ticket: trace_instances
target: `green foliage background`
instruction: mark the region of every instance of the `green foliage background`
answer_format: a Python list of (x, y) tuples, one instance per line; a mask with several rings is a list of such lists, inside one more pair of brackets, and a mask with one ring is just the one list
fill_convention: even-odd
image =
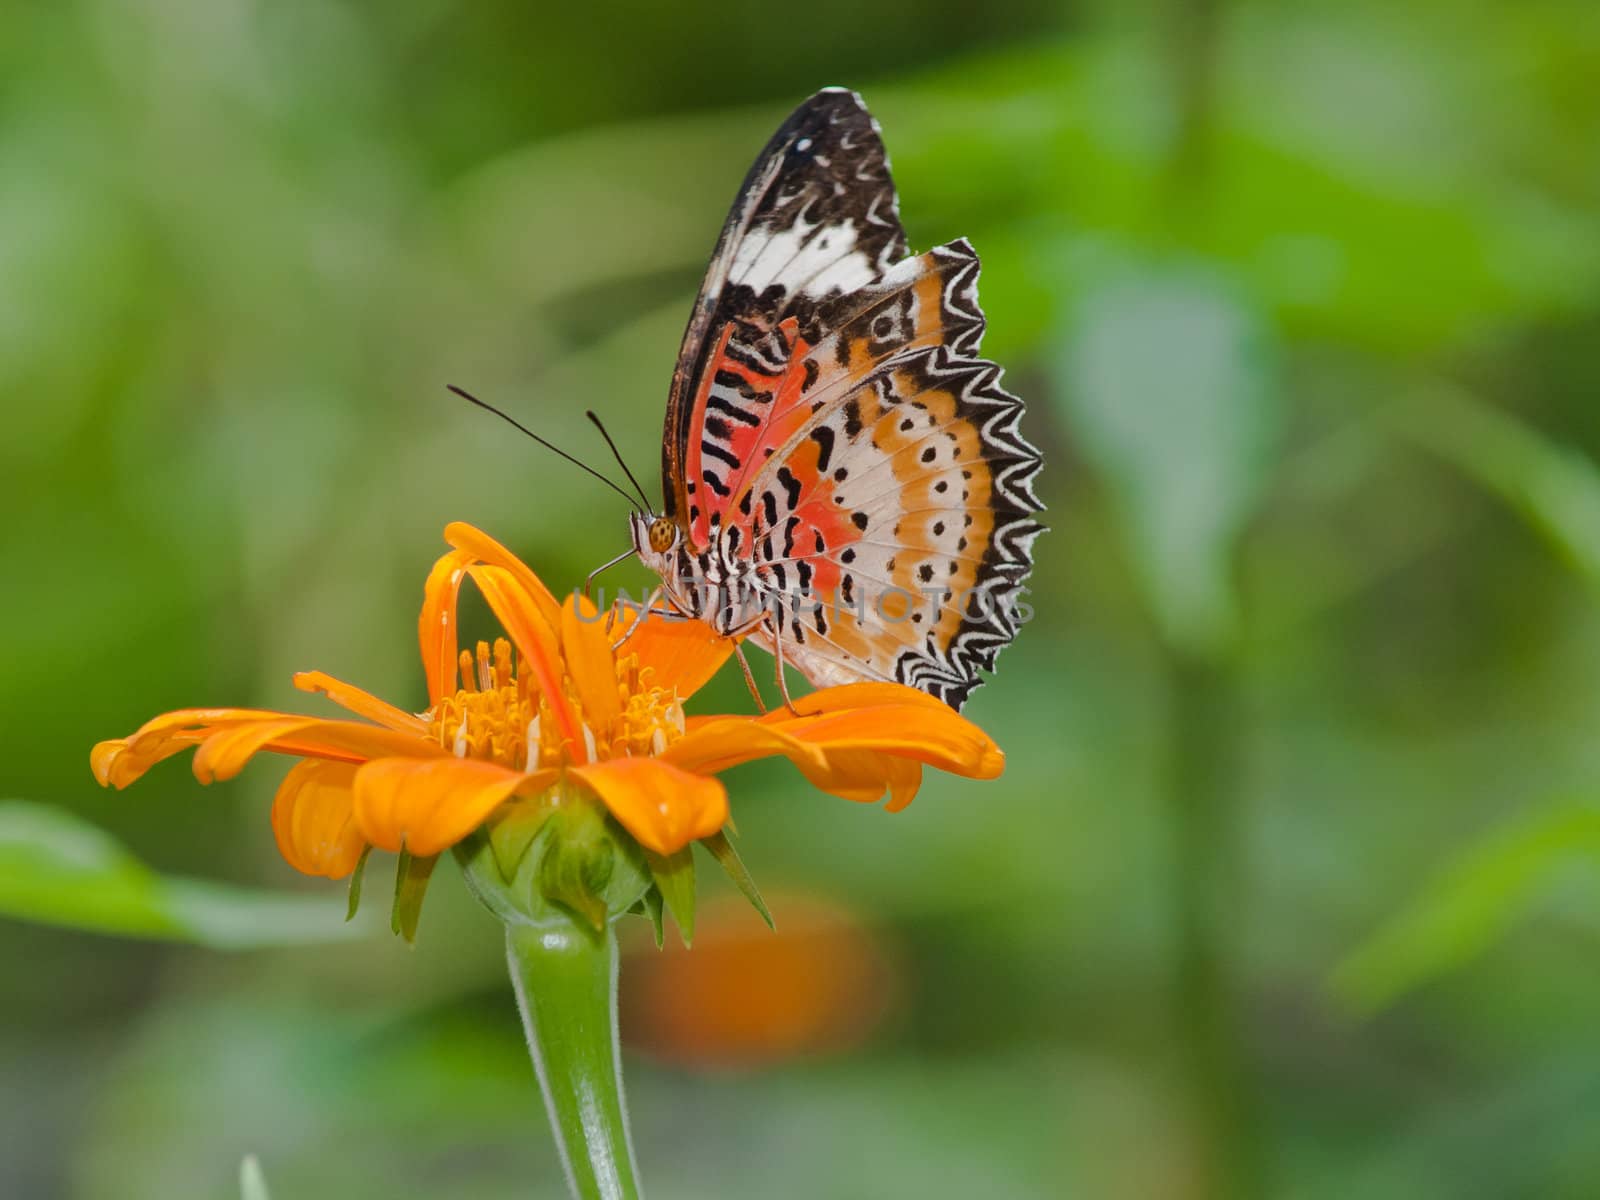
[[(736, 1074), (631, 1062), (635, 1134), (651, 1196), (1585, 1197), (1600, 1194), (1600, 817), (1600, 29), (1590, 1), (911, 3), (525, 5), (303, 0), (9, 0), (0, 12), (0, 479), (4, 479), (0, 792), (35, 802), (0, 818), (0, 1065), (0, 1195), (91, 1199), (233, 1195), (243, 1154), (258, 1154), (277, 1198), (560, 1195), (492, 924), (449, 878), (436, 880), (414, 954), (370, 924), (329, 946), (344, 898), (279, 861), (266, 820), (274, 768), (205, 791), (175, 762), (122, 795), (93, 786), (87, 748), (165, 709), (199, 703), (299, 706), (289, 674), (316, 666), (407, 705), (423, 703), (412, 637), (421, 579), (448, 519), (474, 521), (568, 584), (626, 544), (616, 499), (444, 393), (455, 382), (497, 401), (562, 445), (594, 447), (581, 410), (601, 410), (634, 463), (652, 467), (670, 363), (704, 259), (747, 162), (794, 101), (830, 82), (860, 88), (884, 126), (914, 247), (968, 235), (983, 254), (989, 353), (1005, 364), (1048, 462), (1033, 621), (969, 710), (1010, 752), (1000, 784), (935, 779), (901, 816), (812, 795), (791, 771), (753, 766), (730, 777), (743, 854), (768, 894), (810, 892), (858, 914), (898, 963), (900, 1005), (863, 1046)], [(705, 708), (744, 704), (737, 678), (715, 684)], [(48, 920), (155, 939), (65, 931)]]

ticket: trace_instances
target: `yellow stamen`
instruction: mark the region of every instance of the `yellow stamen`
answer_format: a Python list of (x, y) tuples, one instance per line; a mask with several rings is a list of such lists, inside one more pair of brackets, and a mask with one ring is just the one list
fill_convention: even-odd
[(476, 659), (478, 689), (473, 689), (471, 656), (463, 651), (463, 689), (440, 701), (431, 712), (429, 734), (440, 745), (460, 757), (487, 759), (518, 770), (528, 769), (526, 731), (536, 712), (536, 694), (514, 678), (509, 642), (497, 641), (492, 656), (487, 643), (478, 643)]
[[(461, 652), (462, 689), (441, 701), (430, 714), (430, 737), (458, 756), (490, 760), (517, 770), (529, 771), (574, 763), (580, 754), (591, 762), (620, 757), (658, 755), (685, 733), (685, 715), (674, 688), (654, 686), (651, 669), (640, 670), (636, 656), (627, 656), (615, 665), (620, 714), (604, 728), (585, 723), (581, 726), (583, 745), (577, 747), (561, 736), (560, 725), (530, 674), (520, 676), (511, 646), (503, 637), (492, 645), (479, 641), (473, 653)], [(581, 711), (579, 700), (568, 679), (562, 681), (572, 710)]]

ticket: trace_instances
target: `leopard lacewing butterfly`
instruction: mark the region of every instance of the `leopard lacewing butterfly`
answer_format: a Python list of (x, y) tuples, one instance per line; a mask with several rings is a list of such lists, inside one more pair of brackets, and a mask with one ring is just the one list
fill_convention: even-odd
[(1018, 599), (1030, 570), (1040, 504), (1032, 488), (1040, 456), (1017, 430), (1023, 402), (1000, 387), (1001, 368), (978, 355), (986, 322), (977, 301), (978, 256), (964, 238), (909, 256), (880, 129), (857, 94), (834, 87), (810, 97), (784, 122), (751, 167), (728, 216), (690, 318), (670, 388), (663, 448), (663, 511), (636, 513), (630, 526), (635, 552), (656, 573), (669, 608), (735, 639), (747, 638), (777, 656), (818, 686), (869, 680), (907, 683), (959, 709), (1019, 629)]

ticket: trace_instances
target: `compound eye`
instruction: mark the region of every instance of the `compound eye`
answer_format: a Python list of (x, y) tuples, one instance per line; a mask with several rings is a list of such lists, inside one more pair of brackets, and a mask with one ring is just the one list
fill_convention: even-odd
[(664, 553), (670, 550), (676, 539), (676, 529), (674, 524), (671, 520), (663, 518), (652, 522), (649, 528), (649, 542), (652, 550), (658, 553)]

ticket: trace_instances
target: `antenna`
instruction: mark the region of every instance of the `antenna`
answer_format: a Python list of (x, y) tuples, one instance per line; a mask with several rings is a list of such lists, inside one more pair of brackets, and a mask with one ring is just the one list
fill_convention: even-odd
[(597, 415), (593, 410), (587, 410), (586, 415), (599, 431), (606, 442), (618, 464), (638, 492), (644, 504), (645, 511), (651, 511), (651, 506), (645, 492), (626, 464), (613, 440)]
[(448, 390), (471, 403), (499, 417), (560, 457), (570, 462), (605, 484), (624, 498), (632, 508), (633, 498), (616, 483), (596, 470), (537, 434), (504, 412), (454, 385), (446, 385)]

